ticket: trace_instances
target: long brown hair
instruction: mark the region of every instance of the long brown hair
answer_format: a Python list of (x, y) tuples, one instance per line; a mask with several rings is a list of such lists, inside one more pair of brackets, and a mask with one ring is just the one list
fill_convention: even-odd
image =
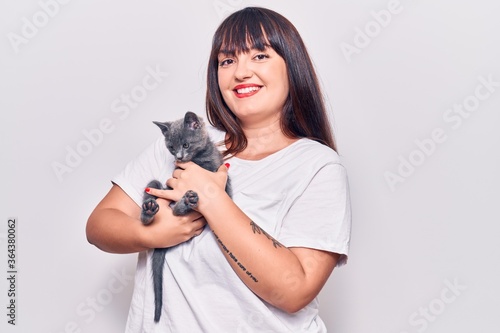
[(227, 141), (230, 145), (229, 149), (225, 152), (225, 156), (237, 154), (246, 148), (247, 140), (236, 117), (231, 111), (223, 99), (218, 83), (218, 57), (220, 52), (234, 55), (254, 49), (264, 51), (266, 47), (270, 47), (283, 58), (287, 67), (289, 86), (289, 93), (284, 105), (281, 117), (281, 127), (284, 134), (292, 138), (310, 138), (336, 150), (336, 145), (329, 122), (323, 98), (316, 74), (306, 48), (298, 32), (291, 22), (281, 15), (271, 10), (258, 7), (248, 7), (232, 14), (223, 21), (214, 34), (208, 67), (207, 82), (206, 109), (209, 123), (218, 129), (227, 133)]

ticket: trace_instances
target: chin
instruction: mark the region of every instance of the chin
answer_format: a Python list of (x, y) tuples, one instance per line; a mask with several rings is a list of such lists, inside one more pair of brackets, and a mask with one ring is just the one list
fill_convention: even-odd
[(257, 108), (253, 107), (247, 107), (243, 108), (240, 108), (236, 109), (236, 112), (232, 112), (239, 118), (258, 117), (262, 115), (263, 114), (262, 109)]

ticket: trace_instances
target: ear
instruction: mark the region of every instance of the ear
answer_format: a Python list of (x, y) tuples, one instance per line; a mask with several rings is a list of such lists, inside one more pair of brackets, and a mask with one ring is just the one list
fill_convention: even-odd
[(157, 125), (161, 130), (164, 136), (168, 136), (166, 135), (170, 132), (170, 128), (171, 124), (170, 122), (163, 122), (165, 123), (153, 121), (153, 123)]
[(185, 114), (184, 121), (184, 126), (189, 129), (194, 130), (200, 129), (202, 126), (201, 121), (195, 113), (189, 111)]

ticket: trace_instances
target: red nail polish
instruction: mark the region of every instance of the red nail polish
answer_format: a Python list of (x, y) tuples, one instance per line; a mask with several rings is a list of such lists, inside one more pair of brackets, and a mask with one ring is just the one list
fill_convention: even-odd
[(230, 166), (230, 164), (229, 163), (225, 163), (224, 165), (225, 165), (228, 170)]
[(147, 188), (146, 187), (145, 192), (149, 193), (150, 192), (150, 188)]

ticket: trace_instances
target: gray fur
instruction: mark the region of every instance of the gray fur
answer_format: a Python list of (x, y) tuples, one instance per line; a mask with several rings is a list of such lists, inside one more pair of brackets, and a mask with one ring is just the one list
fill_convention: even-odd
[[(187, 112), (184, 118), (171, 122), (154, 122), (161, 130), (165, 138), (165, 143), (167, 148), (177, 161), (186, 162), (191, 161), (210, 171), (215, 172), (223, 164), (223, 159), (222, 155), (209, 137), (208, 132), (206, 131), (204, 122), (194, 112)], [(167, 248), (154, 250), (152, 260), (153, 279), (155, 298), (155, 312), (154, 321), (158, 322), (161, 315), (163, 287), (162, 285), (163, 277), (163, 269)], [(172, 203), (171, 207), (174, 215), (180, 216), (185, 215), (198, 205), (198, 196), (196, 192), (192, 191), (188, 191), (178, 202)], [(145, 193), (141, 213), (141, 220), (143, 224), (147, 225), (151, 223), (159, 209), (155, 196)], [(160, 189), (172, 189), (165, 186), (158, 180), (151, 180), (146, 187)], [(228, 179), (225, 190), (231, 197), (231, 188), (229, 179)]]

